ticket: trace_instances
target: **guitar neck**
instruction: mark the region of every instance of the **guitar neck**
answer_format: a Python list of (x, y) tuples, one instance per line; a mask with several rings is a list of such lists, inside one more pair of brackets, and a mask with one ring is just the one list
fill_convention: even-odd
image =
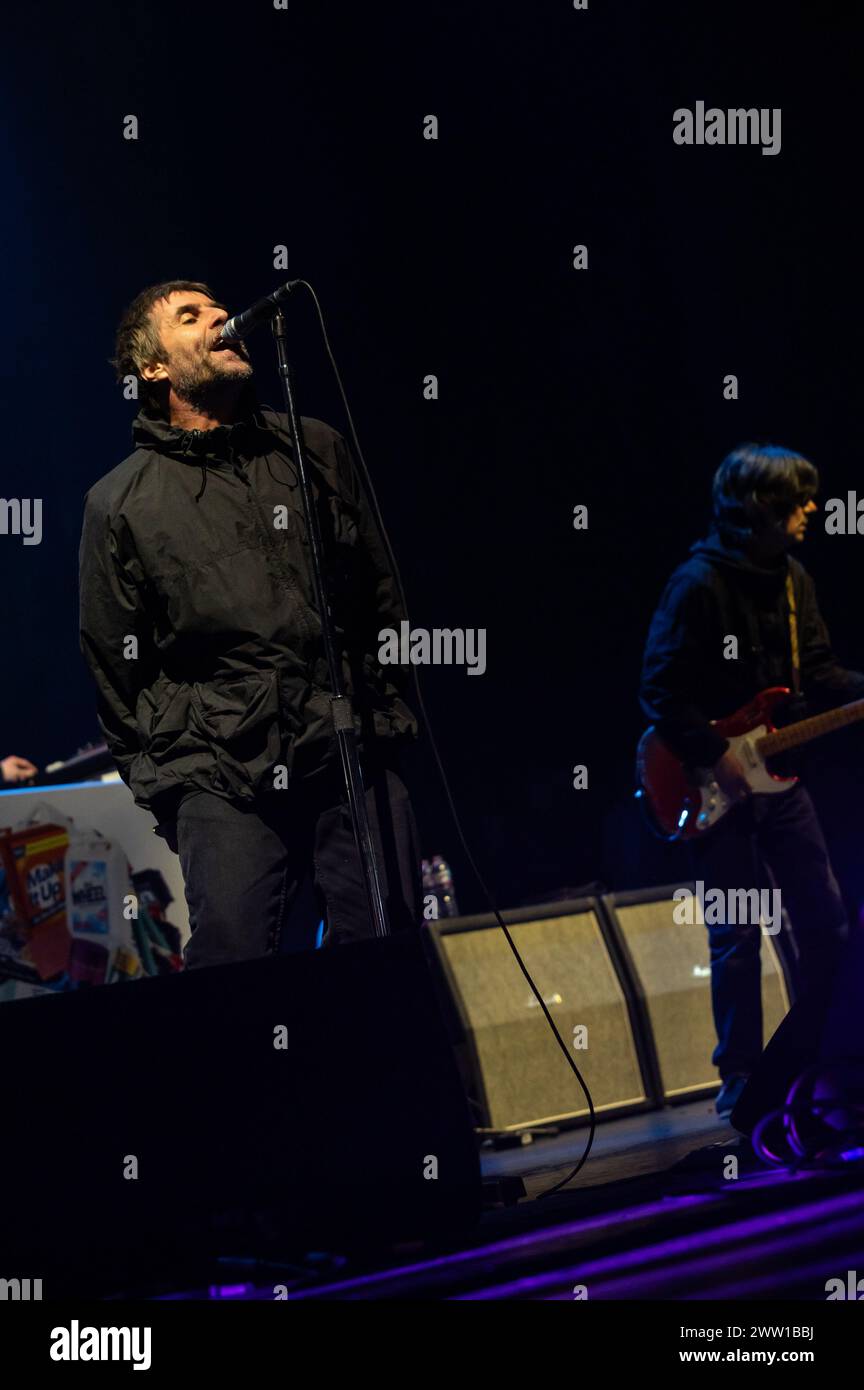
[(761, 755), (766, 758), (787, 750), (804, 744), (823, 735), (864, 719), (864, 698), (822, 714), (817, 715), (765, 735), (759, 739), (756, 746)]

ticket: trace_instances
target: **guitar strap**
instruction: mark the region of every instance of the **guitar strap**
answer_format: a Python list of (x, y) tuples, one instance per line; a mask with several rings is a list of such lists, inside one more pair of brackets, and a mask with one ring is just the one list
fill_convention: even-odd
[(792, 661), (793, 689), (796, 695), (800, 692), (800, 666), (797, 619), (797, 610), (791, 571), (787, 570), (786, 583), (786, 591), (788, 603), (788, 615)]

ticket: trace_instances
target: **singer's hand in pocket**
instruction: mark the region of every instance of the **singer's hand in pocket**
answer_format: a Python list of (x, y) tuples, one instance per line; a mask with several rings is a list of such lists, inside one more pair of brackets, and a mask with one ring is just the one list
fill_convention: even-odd
[(155, 829), (155, 833), (164, 839), (169, 848), (173, 853), (178, 854), (177, 829), (177, 822), (175, 818), (174, 820), (162, 822), (157, 825)]

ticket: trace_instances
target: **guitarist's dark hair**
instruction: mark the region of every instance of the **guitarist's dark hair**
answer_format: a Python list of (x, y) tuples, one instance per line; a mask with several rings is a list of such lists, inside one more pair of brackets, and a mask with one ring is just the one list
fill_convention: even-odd
[(740, 544), (771, 525), (785, 520), (796, 508), (814, 497), (819, 488), (819, 475), (814, 465), (801, 455), (776, 445), (744, 444), (736, 448), (723, 460), (713, 479), (713, 508), (717, 528), (726, 539)]

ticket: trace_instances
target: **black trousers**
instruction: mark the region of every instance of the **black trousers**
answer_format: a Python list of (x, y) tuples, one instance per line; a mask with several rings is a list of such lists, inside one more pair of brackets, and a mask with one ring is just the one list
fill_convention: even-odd
[[(170, 846), (179, 852), (192, 933), (183, 953), (185, 969), (260, 957), (286, 948), (281, 936), (291, 907), (303, 882), (310, 876), (325, 927), (324, 946), (371, 938), (375, 933), (369, 916), (362, 872), (339, 771), (313, 782), (298, 784), (245, 804), (205, 791), (193, 791), (180, 804), (175, 821), (161, 828)], [(420, 924), (420, 853), (411, 801), (397, 771), (389, 765), (363, 772), (370, 826), (377, 850), (384, 898), (392, 932)]]
[[(704, 840), (692, 843), (692, 876), (705, 882), (705, 890), (762, 889), (773, 887), (764, 868), (767, 863), (791, 921), (795, 951), (788, 942), (775, 938), (783, 958), (791, 967), (797, 996), (828, 989), (849, 931), (845, 909), (816, 812), (809, 794), (800, 783), (789, 791), (773, 795), (754, 795), (730, 812)], [(723, 921), (708, 927), (711, 965), (712, 1007), (718, 1042), (711, 1059), (724, 1080), (734, 1073), (751, 1073), (762, 1051), (760, 926)]]

